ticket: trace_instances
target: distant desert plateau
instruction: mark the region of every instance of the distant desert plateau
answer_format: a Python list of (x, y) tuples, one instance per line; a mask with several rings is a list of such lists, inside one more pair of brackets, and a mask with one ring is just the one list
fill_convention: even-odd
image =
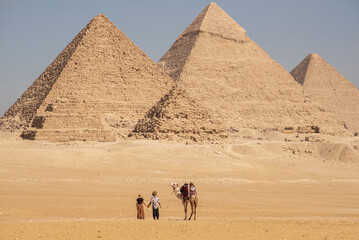
[[(106, 143), (85, 142), (53, 143), (42, 141), (24, 141), (8, 133), (2, 133), (0, 143), (0, 195), (0, 239), (189, 239), (359, 239), (359, 139), (355, 137), (316, 136), (321, 142), (307, 142), (304, 134), (261, 134), (246, 130), (242, 134), (244, 138), (217, 144), (190, 144), (142, 140), (131, 140)], [(172, 180), (181, 183), (192, 180), (197, 187), (199, 198), (196, 221), (184, 221), (183, 205), (173, 194), (169, 184)], [(136, 220), (135, 201), (138, 193), (142, 193), (147, 204), (153, 190), (157, 190), (162, 204), (159, 221), (153, 221), (151, 212), (146, 210), (145, 220)]]

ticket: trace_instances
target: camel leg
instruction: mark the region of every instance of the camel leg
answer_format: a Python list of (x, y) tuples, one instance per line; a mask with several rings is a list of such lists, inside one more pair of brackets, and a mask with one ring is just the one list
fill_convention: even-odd
[(184, 207), (185, 216), (184, 220), (187, 220), (187, 210), (188, 202), (184, 201), (186, 202), (183, 203)]
[(191, 214), (188, 220), (191, 220), (192, 214), (193, 216), (194, 210), (193, 212), (194, 205), (193, 201), (190, 202), (191, 206)]
[(196, 220), (196, 204), (194, 207), (194, 220)]
[(198, 197), (196, 196), (194, 203), (194, 220), (196, 220), (196, 209), (198, 205)]
[(191, 219), (194, 214), (194, 220), (196, 220), (196, 209), (198, 202), (198, 198), (197, 196), (193, 196), (193, 198), (192, 196), (190, 200), (191, 208), (191, 214), (189, 218), (189, 220)]

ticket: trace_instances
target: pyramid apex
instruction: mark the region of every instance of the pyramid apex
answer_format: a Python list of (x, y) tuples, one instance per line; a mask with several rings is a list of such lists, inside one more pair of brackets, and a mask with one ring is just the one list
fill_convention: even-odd
[(215, 2), (211, 2), (206, 6), (218, 6)]
[(205, 32), (218, 35), (224, 38), (234, 39), (239, 40), (243, 40), (246, 36), (246, 31), (236, 22), (220, 7), (216, 3), (212, 2), (205, 7), (202, 11), (194, 20), (177, 39), (178, 39), (185, 35), (192, 33)]
[(109, 20), (106, 15), (98, 13), (92, 20), (101, 20), (99, 19)]
[(310, 57), (310, 58), (314, 59), (318, 59), (322, 57), (318, 54), (314, 53), (313, 53), (309, 55)]
[(316, 62), (320, 61), (318, 62), (326, 62), (319, 54), (313, 53), (311, 54), (310, 54), (304, 59), (307, 59), (309, 65), (309, 62), (313, 62), (312, 61)]
[(114, 28), (117, 28), (107, 17), (106, 15), (98, 13), (95, 17), (93, 17), (85, 28), (89, 28), (90, 26), (100, 24), (113, 25)]

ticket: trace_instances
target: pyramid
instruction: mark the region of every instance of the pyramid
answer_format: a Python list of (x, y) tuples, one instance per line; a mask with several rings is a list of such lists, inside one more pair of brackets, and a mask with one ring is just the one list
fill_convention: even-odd
[(350, 131), (359, 132), (359, 90), (348, 80), (322, 58), (317, 54), (310, 54), (295, 68), (291, 72), (291, 74), (298, 83), (302, 84), (305, 90), (306, 91), (313, 96), (313, 98), (319, 102), (328, 109), (332, 111), (338, 120), (343, 121)]
[(11, 107), (4, 115), (1, 120), (2, 129), (12, 130), (23, 129), (22, 138), (54, 141), (114, 141), (117, 136), (127, 136), (141, 117), (165, 94), (171, 89), (173, 81), (105, 16), (100, 14), (89, 22), (47, 68)]
[(218, 120), (228, 129), (248, 128), (261, 129), (303, 129), (309, 126), (315, 126), (320, 128), (320, 132), (324, 132), (333, 134), (345, 132), (344, 126), (322, 107), (314, 101), (282, 66), (275, 61), (253, 41), (247, 36), (246, 31), (229, 16), (216, 3), (210, 3), (195, 19), (176, 40), (166, 54), (159, 60), (158, 64), (192, 99), (198, 103), (200, 109), (205, 109), (209, 115)]
[(208, 142), (226, 139), (229, 135), (224, 126), (222, 126), (221, 122), (211, 117), (205, 109), (201, 109), (196, 101), (191, 98), (186, 91), (176, 85), (152, 108), (148, 112), (145, 117), (138, 122), (130, 136), (134, 135), (138, 138), (144, 137), (157, 140), (158, 139), (164, 139), (178, 141), (183, 141), (190, 140), (196, 142)]

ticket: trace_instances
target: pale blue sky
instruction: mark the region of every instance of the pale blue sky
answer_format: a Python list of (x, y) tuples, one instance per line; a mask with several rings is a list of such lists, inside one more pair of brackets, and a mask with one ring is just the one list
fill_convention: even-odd
[[(85, 25), (95, 16), (99, 13), (105, 14), (121, 30), (152, 59), (157, 62), (173, 43), (178, 35), (185, 29), (210, 1), (204, 0), (130, 0), (126, 1), (112, 0), (101, 1), (89, 0), (85, 1), (67, 0), (56, 1), (46, 0), (0, 0), (0, 117), (10, 107), (66, 46)], [(249, 37), (255, 41), (274, 59), (290, 71), (309, 53), (318, 53), (327, 61), (359, 88), (359, 0), (253, 0), (249, 1), (231, 0), (221, 0), (216, 2), (221, 7), (246, 30)]]

